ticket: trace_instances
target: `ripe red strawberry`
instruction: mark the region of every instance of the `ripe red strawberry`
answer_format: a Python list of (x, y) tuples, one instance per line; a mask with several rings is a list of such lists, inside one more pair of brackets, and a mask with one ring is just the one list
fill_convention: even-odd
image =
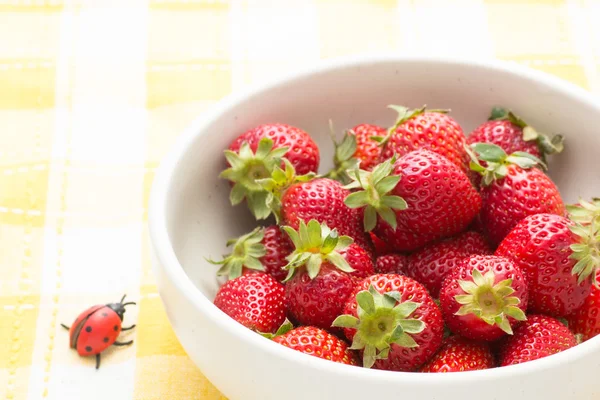
[(410, 255), (408, 259), (407, 275), (413, 278), (425, 286), (434, 298), (438, 297), (440, 288), (445, 277), (461, 260), (471, 255), (480, 255), (491, 254), (492, 252), (481, 234), (472, 231), (468, 231), (457, 236), (429, 244), (420, 250)]
[(488, 255), (474, 255), (460, 261), (457, 267), (450, 272), (445, 278), (440, 291), (440, 304), (447, 327), (453, 332), (467, 338), (475, 340), (493, 341), (505, 335), (513, 333), (512, 326), (516, 326), (518, 321), (526, 320), (525, 312), (527, 308), (528, 288), (524, 277), (520, 270), (509, 260), (501, 257)]
[(376, 273), (385, 274), (394, 274), (407, 275), (408, 260), (405, 255), (394, 253), (376, 257), (375, 270)]
[(214, 300), (214, 304), (229, 316), (248, 328), (260, 332), (275, 332), (285, 319), (286, 311), (284, 304), (285, 292), (284, 286), (268, 274), (262, 273), (254, 273), (240, 276), (225, 283), (218, 291)]
[(551, 214), (537, 214), (525, 218), (509, 233), (496, 250), (495, 254), (509, 259), (525, 274), (529, 287), (529, 312), (565, 317), (583, 305), (585, 298), (589, 295), (598, 265), (599, 246), (597, 242), (599, 228), (590, 226), (584, 228), (564, 217)]
[(273, 142), (273, 149), (287, 147), (287, 152), (283, 154), (291, 163), (298, 175), (302, 175), (312, 172), (317, 172), (320, 160), (319, 149), (308, 133), (296, 127), (285, 124), (277, 123), (260, 125), (239, 135), (230, 145), (228, 149), (238, 154), (244, 142), (248, 143), (252, 151), (256, 152), (259, 146), (261, 139), (268, 138)]
[(307, 225), (301, 220), (298, 232), (288, 226), (284, 227), (294, 244), (296, 250), (288, 257), (289, 263), (286, 267), (289, 273), (286, 279), (286, 306), (291, 318), (303, 325), (310, 325), (326, 329), (330, 328), (333, 321), (341, 312), (345, 299), (349, 296), (358, 280), (374, 273), (374, 268), (370, 256), (347, 236), (338, 236), (337, 231), (331, 230), (325, 225), (321, 225), (315, 220), (310, 220)]
[(345, 183), (349, 182), (347, 171), (355, 168), (360, 164), (360, 168), (371, 171), (379, 162), (381, 147), (378, 141), (372, 138), (379, 138), (383, 139), (387, 134), (386, 129), (373, 124), (360, 124), (345, 133), (343, 140), (335, 145), (334, 168), (327, 176)]
[(452, 336), (445, 339), (438, 353), (423, 366), (420, 368), (420, 372), (433, 373), (438, 373), (457, 372), (479, 370), (489, 369), (495, 367), (495, 360), (488, 344), (484, 342), (478, 342), (469, 340), (459, 336)]
[(591, 293), (587, 296), (582, 306), (568, 316), (567, 319), (569, 325), (569, 329), (574, 333), (581, 336), (581, 341), (586, 341), (600, 334), (600, 289), (594, 284), (591, 289)]
[(375, 137), (379, 137), (384, 138), (387, 134), (387, 130), (379, 126), (370, 124), (362, 124), (355, 126), (352, 130), (355, 135), (357, 144), (355, 152), (353, 156), (361, 161), (360, 165), (362, 169), (368, 170), (372, 170), (379, 162), (381, 147), (377, 141), (372, 139)]
[(265, 228), (258, 227), (251, 232), (240, 237), (229, 241), (228, 246), (233, 245), (233, 250), (231, 254), (225, 257), (220, 261), (208, 261), (214, 264), (222, 265), (216, 275), (226, 275), (230, 279), (235, 278), (243, 274), (258, 271), (262, 271), (271, 275), (279, 281), (283, 281), (287, 273), (283, 268), (287, 263), (286, 257), (293, 252), (293, 246), (286, 233), (281, 230), (277, 225), (272, 225)]
[(441, 345), (443, 334), (443, 322), (440, 310), (424, 287), (412, 279), (398, 274), (376, 274), (365, 279), (356, 286), (353, 293), (348, 299), (344, 309), (344, 314), (334, 320), (333, 326), (345, 328), (344, 333), (352, 343), (351, 349), (362, 350), (363, 367), (399, 371), (413, 371), (433, 356)]
[(336, 229), (340, 235), (345, 235), (350, 237), (360, 246), (372, 254), (372, 245), (368, 236), (363, 230), (362, 223), (362, 213), (358, 210), (349, 208), (344, 203), (344, 199), (350, 194), (349, 190), (343, 188), (342, 184), (329, 178), (321, 178), (293, 184), (281, 195), (281, 219), (283, 224), (288, 225), (295, 229), (299, 228), (300, 221), (309, 222), (312, 218), (332, 229)]
[(485, 168), (476, 162), (472, 162), (472, 168), (483, 175), (481, 192), (482, 204), (480, 219), (488, 238), (493, 245), (497, 245), (510, 231), (517, 223), (527, 216), (542, 213), (565, 215), (565, 207), (557, 187), (539, 168), (532, 168), (541, 161), (527, 153), (514, 153), (509, 156), (499, 147), (495, 145), (479, 143), (471, 146), (487, 164)]
[(515, 152), (525, 152), (543, 160), (546, 154), (553, 154), (561, 152), (563, 148), (563, 139), (561, 135), (556, 135), (551, 139), (537, 131), (520, 118), (511, 112), (501, 108), (494, 108), (488, 121), (480, 125), (467, 137), (467, 144), (482, 143), (487, 143), (494, 144), (502, 148), (507, 154), (511, 154)]
[(390, 134), (382, 140), (384, 144), (380, 161), (388, 160), (395, 154), (402, 156), (419, 149), (426, 149), (438, 153), (460, 168), (464, 173), (469, 174), (469, 157), (465, 150), (466, 138), (460, 125), (443, 110), (428, 110), (424, 107), (412, 110), (402, 106), (389, 106), (398, 112), (398, 118), (394, 126), (390, 130)]
[(292, 349), (310, 355), (335, 362), (358, 366), (358, 360), (354, 352), (350, 350), (346, 342), (322, 329), (311, 326), (302, 326), (291, 330), (285, 334), (272, 338), (275, 342)]
[(468, 178), (459, 168), (437, 153), (422, 149), (406, 154), (397, 161), (393, 158), (377, 166), (372, 172), (357, 169), (352, 173), (354, 181), (345, 187), (351, 189), (360, 188), (364, 190), (352, 193), (345, 200), (346, 205), (352, 208), (364, 209), (364, 228), (367, 232), (373, 229), (375, 234), (397, 252), (413, 251), (431, 242), (445, 237), (449, 237), (464, 231), (478, 213), (481, 205), (480, 196), (471, 184)]
[(574, 336), (565, 325), (553, 318), (541, 315), (529, 315), (527, 320), (515, 329), (514, 335), (507, 337), (501, 346), (499, 357), (499, 362), (500, 366), (505, 366), (527, 362), (549, 356), (568, 349), (576, 345), (576, 340)]
[(258, 180), (269, 178), (276, 166), (282, 166), (282, 157), (285, 157), (298, 175), (312, 174), (317, 172), (320, 158), (318, 147), (308, 134), (300, 129), (286, 124), (264, 124), (245, 132), (239, 136), (230, 144), (229, 149), (224, 152), (229, 168), (223, 171), (220, 176), (232, 182), (232, 189), (230, 195), (230, 201), (232, 205), (237, 205), (245, 199), (250, 210), (257, 219), (266, 219), (272, 211), (264, 205), (267, 193)]

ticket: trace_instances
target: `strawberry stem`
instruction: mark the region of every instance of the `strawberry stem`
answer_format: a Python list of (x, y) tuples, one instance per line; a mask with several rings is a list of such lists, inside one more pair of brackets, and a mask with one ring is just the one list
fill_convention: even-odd
[[(331, 135), (334, 142), (335, 149), (334, 158), (334, 168), (325, 175), (325, 177), (336, 180), (344, 184), (348, 184), (351, 180), (348, 174), (348, 170), (352, 170), (358, 167), (360, 160), (354, 157), (357, 147), (357, 142), (355, 134), (351, 129), (345, 132), (344, 137), (341, 142), (335, 142), (335, 137), (332, 131)], [(330, 129), (333, 130), (332, 126)]]
[(255, 154), (251, 149), (248, 143), (244, 142), (237, 153), (230, 150), (225, 150), (224, 154), (230, 166), (230, 167), (220, 173), (220, 177), (228, 180), (234, 184), (230, 192), (230, 201), (232, 205), (236, 205), (246, 199), (249, 208), (256, 219), (266, 219), (271, 213), (265, 202), (268, 194), (257, 181), (270, 176), (274, 168), (280, 164), (283, 156), (287, 153), (288, 147), (282, 147), (273, 149), (274, 144), (272, 140), (268, 138), (262, 138), (259, 143)]
[(228, 247), (233, 245), (233, 252), (226, 256), (220, 261), (215, 261), (207, 258), (207, 261), (216, 265), (223, 265), (217, 272), (217, 276), (227, 276), (229, 280), (241, 276), (243, 267), (254, 270), (261, 271), (265, 270), (264, 265), (260, 262), (260, 258), (266, 254), (266, 249), (262, 242), (265, 232), (264, 228), (258, 227), (252, 231), (235, 239), (230, 240), (226, 243)]
[(578, 204), (571, 205), (567, 205), (566, 207), (569, 214), (569, 218), (573, 221), (579, 223), (583, 225), (587, 225), (591, 223), (594, 219), (600, 219), (600, 198), (593, 198), (591, 203), (585, 200), (580, 199)]
[[(485, 187), (497, 180), (504, 178), (508, 172), (507, 166), (512, 164), (517, 165), (524, 169), (528, 169), (538, 165), (546, 169), (545, 163), (537, 157), (525, 152), (515, 152), (509, 155), (500, 147), (496, 145), (488, 143), (473, 143), (470, 147), (465, 145), (466, 150), (471, 159), (470, 168), (483, 176), (482, 183)], [(481, 162), (485, 162), (485, 167)]]
[(315, 278), (318, 274), (323, 262), (329, 262), (341, 271), (348, 272), (355, 271), (341, 255), (339, 251), (345, 249), (353, 242), (352, 238), (345, 236), (339, 236), (336, 229), (332, 230), (324, 224), (320, 224), (317, 220), (312, 219), (306, 224), (301, 219), (298, 231), (288, 226), (283, 227), (295, 246), (294, 252), (287, 256), (288, 264), (282, 268), (288, 270), (288, 274), (284, 281), (285, 282), (292, 278), (298, 268), (305, 266), (308, 274), (311, 279)]
[(407, 208), (407, 202), (401, 197), (389, 194), (396, 186), (401, 179), (399, 175), (390, 175), (393, 169), (393, 165), (396, 160), (395, 156), (390, 159), (380, 164), (374, 168), (372, 172), (359, 169), (358, 168), (351, 172), (350, 177), (354, 181), (344, 187), (348, 189), (355, 189), (362, 188), (363, 190), (354, 192), (347, 196), (344, 202), (349, 208), (357, 208), (364, 207), (364, 230), (368, 232), (375, 228), (377, 221), (377, 215), (381, 218), (395, 230), (397, 226), (397, 222), (394, 210), (403, 210)]
[(513, 279), (507, 279), (495, 284), (495, 273), (491, 269), (483, 275), (478, 269), (474, 268), (472, 272), (472, 280), (459, 280), (458, 282), (461, 288), (466, 294), (455, 296), (455, 300), (462, 305), (455, 315), (462, 316), (472, 314), (490, 325), (496, 325), (506, 333), (511, 334), (513, 333), (508, 317), (511, 317), (519, 321), (527, 320), (525, 314), (520, 308), (516, 307), (520, 303), (520, 299), (515, 296), (510, 296), (516, 291), (511, 287)]
[(575, 223), (568, 228), (577, 236), (580, 241), (569, 246), (573, 252), (570, 257), (577, 261), (572, 270), (572, 274), (578, 276), (578, 285), (590, 278), (593, 284), (600, 289), (597, 279), (597, 272), (600, 267), (600, 218), (595, 217), (587, 224)]
[(562, 152), (564, 148), (564, 139), (562, 135), (555, 135), (551, 138), (548, 136), (535, 130), (532, 126), (526, 123), (523, 119), (516, 115), (512, 111), (499, 107), (494, 107), (488, 120), (508, 120), (513, 124), (521, 128), (523, 132), (523, 141), (534, 141), (536, 142), (544, 160), (546, 155), (556, 154)]
[(403, 347), (412, 348), (418, 346), (412, 336), (421, 332), (425, 329), (425, 323), (419, 320), (408, 318), (421, 304), (410, 301), (399, 303), (400, 293), (395, 291), (381, 294), (371, 284), (368, 290), (361, 291), (356, 295), (358, 319), (351, 315), (341, 315), (334, 320), (332, 326), (345, 328), (356, 329), (351, 348), (355, 350), (363, 350), (363, 366), (370, 369), (377, 359), (386, 359), (389, 354), (391, 343)]

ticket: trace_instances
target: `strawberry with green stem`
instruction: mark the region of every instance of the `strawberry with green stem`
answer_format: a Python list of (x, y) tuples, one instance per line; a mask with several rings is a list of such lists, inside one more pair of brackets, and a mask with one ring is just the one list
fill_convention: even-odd
[(565, 217), (552, 214), (536, 214), (527, 217), (520, 221), (504, 239), (497, 248), (495, 255), (507, 258), (525, 274), (529, 289), (528, 307), (530, 312), (562, 317), (566, 317), (582, 306), (590, 293), (592, 284), (596, 281), (597, 270), (600, 263), (600, 220), (585, 226), (578, 224)]
[(345, 299), (350, 295), (355, 285), (356, 281), (374, 273), (373, 263), (368, 253), (358, 245), (354, 244), (351, 238), (347, 236), (339, 236), (337, 230), (331, 230), (325, 224), (321, 224), (315, 220), (310, 220), (307, 224), (300, 222), (298, 231), (286, 225), (283, 229), (288, 233), (294, 245), (295, 251), (287, 257), (288, 263), (285, 268), (288, 272), (285, 282), (286, 286), (286, 301), (288, 312), (293, 319), (303, 325), (311, 325), (325, 329), (330, 328), (332, 322), (339, 314), (344, 304)]
[(297, 230), (301, 221), (305, 223), (313, 219), (325, 224), (331, 229), (336, 229), (339, 234), (351, 237), (355, 242), (371, 254), (373, 253), (373, 246), (369, 237), (362, 229), (362, 213), (358, 210), (352, 209), (344, 204), (344, 200), (351, 192), (344, 188), (341, 183), (329, 178), (321, 178), (311, 179), (313, 175), (296, 176), (293, 167), (284, 161), (285, 170), (275, 167), (271, 177), (258, 181), (268, 193), (265, 199), (267, 206), (273, 213), (280, 224), (289, 226)]
[(464, 259), (446, 276), (440, 291), (440, 304), (447, 327), (455, 333), (473, 340), (493, 341), (505, 335), (514, 333), (512, 327), (525, 320), (528, 298), (528, 289), (526, 281), (520, 270), (510, 261), (502, 257), (487, 255), (475, 255)]
[(563, 137), (560, 135), (556, 135), (551, 138), (544, 134), (539, 132), (511, 111), (500, 107), (494, 107), (488, 120), (480, 125), (471, 133), (467, 139), (467, 144), (480, 143), (487, 143), (494, 144), (502, 148), (506, 153), (511, 154), (515, 152), (525, 152), (543, 160), (549, 155), (560, 153), (563, 149)]
[(228, 241), (227, 246), (233, 246), (233, 251), (228, 255), (219, 261), (207, 260), (213, 264), (222, 266), (217, 272), (217, 276), (226, 276), (230, 279), (236, 278), (244, 273), (248, 273), (258, 271), (262, 271), (271, 275), (280, 282), (286, 277), (286, 271), (282, 269), (287, 263), (286, 257), (293, 251), (293, 247), (286, 233), (281, 230), (277, 225), (273, 225), (266, 227), (257, 227), (252, 231), (237, 238)]
[(230, 201), (233, 206), (237, 205), (245, 200), (250, 210), (256, 219), (265, 219), (270, 215), (271, 211), (266, 205), (266, 200), (268, 193), (257, 181), (270, 176), (274, 167), (281, 163), (281, 159), (288, 151), (288, 147), (273, 148), (273, 141), (268, 138), (261, 139), (255, 152), (253, 152), (250, 146), (247, 142), (242, 143), (238, 151), (225, 150), (224, 154), (230, 167), (221, 172), (220, 177), (228, 180), (233, 184), (230, 194)]
[(478, 213), (481, 205), (481, 199), (465, 174), (456, 166), (439, 154), (423, 149), (411, 152), (396, 160), (394, 157), (378, 165), (373, 171), (355, 170), (349, 175), (354, 181), (345, 187), (349, 189), (363, 189), (346, 196), (345, 203), (348, 207), (362, 210), (364, 215), (364, 231), (373, 230), (376, 236), (385, 242), (396, 252), (413, 251), (435, 240), (452, 236), (464, 231)]
[(282, 157), (289, 161), (298, 175), (304, 175), (317, 172), (320, 160), (318, 147), (308, 134), (299, 128), (284, 124), (264, 124), (251, 129), (236, 137), (224, 153), (229, 167), (221, 173), (221, 177), (230, 181), (232, 185), (230, 200), (233, 206), (245, 200), (252, 214), (258, 219), (265, 219), (272, 213), (265, 205), (266, 192), (256, 181), (271, 176), (274, 166), (281, 166)]
[(400, 371), (413, 371), (429, 359), (438, 349), (441, 343), (443, 334), (443, 322), (440, 310), (424, 287), (412, 279), (401, 275), (393, 274), (377, 274), (369, 277), (358, 283), (352, 295), (348, 298), (343, 315), (338, 316), (333, 323), (334, 327), (344, 328), (344, 334), (352, 343), (351, 349), (361, 350), (364, 367)]
[[(517, 223), (527, 216), (542, 213), (565, 215), (565, 207), (557, 187), (548, 176), (535, 166), (545, 167), (544, 163), (536, 157), (528, 153), (518, 152), (508, 155), (498, 146), (492, 144), (476, 143), (471, 146), (470, 154), (472, 158), (471, 168), (482, 175), (481, 190), (482, 205), (480, 216), (480, 222), (488, 238), (493, 245), (497, 245), (510, 231)], [(481, 159), (485, 164), (480, 163)]]

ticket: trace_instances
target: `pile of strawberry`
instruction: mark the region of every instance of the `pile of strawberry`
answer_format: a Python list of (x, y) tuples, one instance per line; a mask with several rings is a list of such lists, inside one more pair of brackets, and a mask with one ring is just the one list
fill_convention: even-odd
[(365, 123), (345, 132), (343, 140), (336, 144), (334, 170), (319, 176), (320, 149), (305, 131), (285, 124), (264, 124), (240, 135), (224, 153), (228, 167), (220, 175), (231, 183), (230, 201), (234, 205), (245, 203), (260, 225), (255, 230), (227, 243), (233, 251), (219, 262), (218, 275), (227, 277), (213, 301), (217, 307), (244, 326), (282, 345), (318, 357), (341, 363), (394, 371), (448, 372), (491, 368), (526, 362), (563, 351), (600, 333), (600, 293), (595, 274), (600, 263), (600, 199), (565, 207), (558, 189), (545, 172), (547, 155), (562, 151), (562, 136), (548, 138), (509, 111), (498, 109), (468, 136), (447, 111), (391, 106), (399, 113), (396, 124), (388, 129)]

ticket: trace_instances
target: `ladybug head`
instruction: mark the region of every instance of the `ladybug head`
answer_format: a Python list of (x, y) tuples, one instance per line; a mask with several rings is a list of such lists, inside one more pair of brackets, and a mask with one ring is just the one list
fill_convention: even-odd
[(137, 304), (135, 302), (131, 302), (123, 303), (124, 300), (126, 296), (125, 294), (120, 301), (121, 302), (107, 304), (107, 307), (111, 308), (120, 318), (122, 322), (123, 318), (123, 315), (126, 310), (125, 311), (125, 306), (129, 305), (133, 305)]

